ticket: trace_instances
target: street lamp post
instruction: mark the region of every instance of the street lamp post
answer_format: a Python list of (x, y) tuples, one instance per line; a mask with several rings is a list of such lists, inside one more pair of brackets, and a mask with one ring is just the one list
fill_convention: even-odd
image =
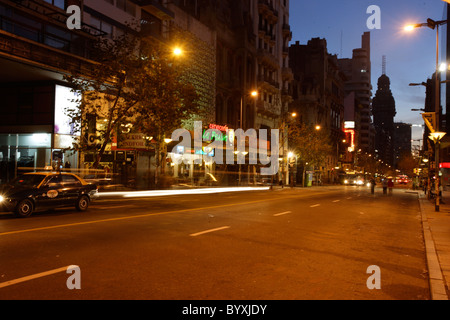
[(437, 126), (436, 131), (439, 131), (440, 123), (440, 104), (439, 102), (440, 88), (439, 69), (440, 71), (439, 64), (439, 27), (442, 25), (447, 23), (447, 20), (436, 21), (428, 18), (426, 23), (416, 24), (406, 26), (405, 29), (407, 31), (411, 31), (417, 28), (424, 27), (428, 27), (434, 30), (436, 29), (436, 73), (435, 78), (436, 76), (435, 83), (435, 104), (436, 120)]
[(439, 165), (440, 159), (439, 155), (440, 147), (440, 140), (444, 137), (446, 133), (442, 132), (435, 132), (430, 134), (430, 139), (434, 141), (435, 145), (435, 198), (435, 211), (438, 212), (440, 211), (440, 205), (439, 184), (440, 180), (439, 173), (440, 170)]
[(439, 74), (440, 69), (439, 66), (439, 27), (442, 25), (447, 23), (447, 20), (436, 21), (428, 18), (426, 23), (416, 24), (405, 27), (405, 31), (411, 31), (416, 28), (424, 27), (428, 27), (433, 30), (437, 29), (436, 30), (436, 54), (435, 89), (435, 109), (436, 125), (435, 132), (431, 134), (434, 142), (435, 140), (435, 154), (436, 162), (435, 166), (436, 180), (436, 184), (435, 188), (436, 194), (436, 200), (435, 211), (439, 211), (439, 187), (438, 183), (439, 175), (439, 149), (440, 139), (444, 136), (439, 132), (440, 128), (440, 83), (441, 85)]
[[(247, 96), (247, 95), (241, 95), (240, 104), (240, 117), (239, 121), (240, 129), (244, 130), (243, 117), (243, 111), (244, 97)], [(254, 90), (247, 94), (250, 95), (255, 101), (259, 94), (258, 91)], [(241, 169), (241, 165), (239, 162), (238, 184), (241, 185), (241, 174), (242, 176)], [(244, 157), (247, 153), (244, 152)]]
[[(244, 99), (244, 95), (242, 95), (240, 101), (240, 128), (243, 129), (244, 129), (243, 120), (243, 109)], [(258, 97), (258, 91), (255, 90), (251, 92), (250, 93), (249, 95), (255, 99)]]

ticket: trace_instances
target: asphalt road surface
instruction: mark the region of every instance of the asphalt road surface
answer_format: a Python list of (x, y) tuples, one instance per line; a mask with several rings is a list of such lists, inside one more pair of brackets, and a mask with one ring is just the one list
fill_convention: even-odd
[[(336, 186), (305, 189), (281, 189), (265, 191), (146, 198), (102, 199), (92, 204), (88, 212), (82, 213), (69, 209), (38, 213), (27, 219), (18, 219), (9, 214), (0, 214), (0, 300), (19, 299), (110, 299), (181, 300), (395, 300), (429, 300), (430, 296), (426, 260), (417, 194), (397, 188), (392, 196), (384, 195), (378, 188), (373, 196), (367, 187)], [(368, 282), (380, 284), (380, 288), (369, 289)], [(68, 289), (68, 282), (79, 285), (79, 289)], [(379, 272), (372, 273), (370, 266), (376, 266)], [(68, 266), (78, 267), (67, 272)]]

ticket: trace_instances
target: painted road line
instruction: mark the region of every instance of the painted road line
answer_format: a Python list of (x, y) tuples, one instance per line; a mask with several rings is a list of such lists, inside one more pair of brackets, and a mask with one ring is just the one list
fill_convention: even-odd
[(288, 212), (277, 213), (279, 214), (274, 214), (274, 217), (285, 215), (292, 213), (292, 211), (286, 211)]
[(226, 227), (222, 227), (208, 230), (196, 233), (190, 235), (191, 237), (195, 237), (206, 234), (219, 231), (231, 228), (230, 226), (224, 226)]
[(342, 201), (340, 200), (334, 200), (333, 203), (336, 203)]
[(108, 206), (102, 207), (103, 206), (98, 206), (94, 207), (97, 209), (106, 210), (114, 209), (127, 208), (135, 207), (135, 205), (121, 205), (117, 206)]
[(20, 283), (36, 279), (55, 274), (63, 272), (68, 272), (66, 271), (73, 267), (74, 266), (67, 266), (65, 267), (64, 267), (48, 271), (32, 275), (1, 283), (0, 284), (0, 288), (4, 288), (10, 286)]
[(316, 205), (309, 206), (312, 208), (313, 208), (321, 206), (320, 204), (316, 204)]
[[(259, 204), (263, 202), (280, 201), (288, 199), (297, 199), (307, 197), (311, 195), (307, 194), (299, 197), (298, 195), (285, 197), (281, 198), (277, 197), (260, 200), (260, 199), (254, 201), (240, 202), (235, 203), (212, 206), (201, 207), (159, 212), (144, 214), (125, 216), (114, 218), (95, 220), (66, 224), (57, 225), (42, 227), (26, 229), (11, 231), (0, 233), (0, 237), (5, 236), (21, 234), (31, 232), (43, 231), (62, 228), (74, 227), (93, 224), (120, 221), (144, 218), (164, 215), (190, 212), (194, 212), (206, 210), (210, 211), (213, 209), (225, 208), (230, 207), (235, 207), (254, 204)], [(317, 195), (326, 194), (322, 192), (317, 193)]]

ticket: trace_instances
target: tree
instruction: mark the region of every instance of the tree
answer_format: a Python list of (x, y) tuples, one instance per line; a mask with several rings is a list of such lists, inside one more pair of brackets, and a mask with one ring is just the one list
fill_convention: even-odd
[(399, 162), (397, 164), (397, 168), (404, 174), (408, 175), (409, 177), (413, 177), (414, 175), (414, 170), (417, 166), (417, 161), (410, 152), (403, 152), (400, 156)]
[[(80, 95), (77, 108), (66, 110), (77, 129), (83, 133), (79, 141), (74, 144), (74, 151), (91, 151), (96, 155), (93, 167), (97, 168), (107, 147), (112, 141), (113, 136), (125, 127), (127, 131), (142, 133), (147, 136), (150, 143), (150, 136), (156, 141), (156, 151), (157, 167), (161, 163), (160, 159), (162, 142), (166, 134), (182, 125), (182, 121), (199, 112), (196, 101), (198, 97), (194, 87), (182, 78), (182, 64), (177, 64), (172, 53), (160, 43), (150, 39), (135, 35), (125, 34), (115, 40), (100, 38), (93, 48), (93, 62), (92, 67), (88, 74), (74, 70), (64, 78)], [(98, 143), (91, 144), (88, 133), (95, 133)], [(92, 128), (92, 119), (101, 121), (101, 128)]]
[(318, 130), (312, 126), (293, 121), (289, 124), (288, 131), (288, 142), (290, 151), (294, 153), (298, 158), (301, 161), (313, 166), (319, 166), (323, 164), (332, 151), (332, 148), (329, 137), (324, 130)]

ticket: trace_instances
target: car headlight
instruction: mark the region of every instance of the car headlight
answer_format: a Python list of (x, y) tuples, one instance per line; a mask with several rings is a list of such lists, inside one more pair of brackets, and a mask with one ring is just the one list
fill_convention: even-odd
[(344, 183), (347, 184), (349, 183), (348, 180), (345, 180)]
[(1, 194), (0, 197), (0, 203), (2, 203), (5, 199)]

